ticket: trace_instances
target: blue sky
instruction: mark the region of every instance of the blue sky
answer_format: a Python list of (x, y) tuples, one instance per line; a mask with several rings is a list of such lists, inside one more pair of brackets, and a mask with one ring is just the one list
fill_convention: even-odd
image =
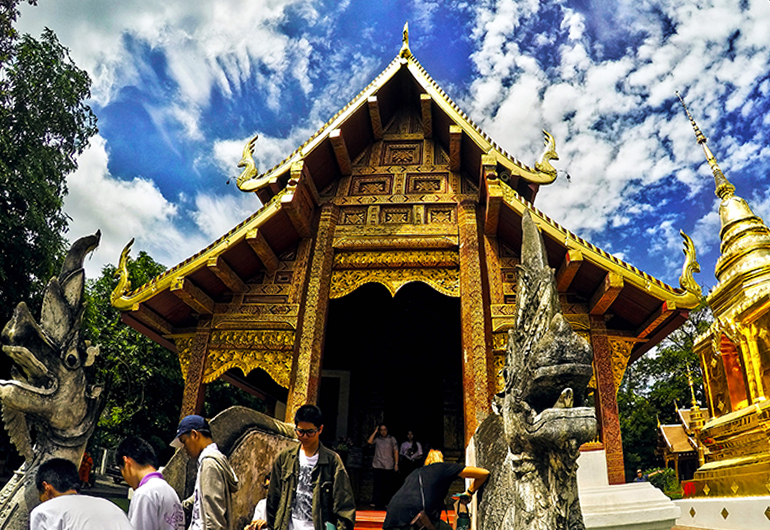
[(765, 0), (651, 0), (459, 1), (407, 0), (387, 2), (282, 0), (152, 1), (142, 0), (40, 0), (38, 7), (23, 6), (19, 29), (37, 36), (48, 25), (94, 81), (92, 105), (98, 117), (100, 132), (80, 159), (80, 169), (70, 177), (65, 209), (71, 217), (71, 239), (101, 228), (104, 242), (87, 265), (91, 278), (107, 263), (115, 263), (123, 246), (135, 236), (134, 254), (143, 249), (164, 265), (173, 266), (213, 241), (260, 206), (256, 198), (225, 182), (239, 173), (236, 165), (247, 137), (259, 132), (255, 157), (262, 171), (284, 158), (385, 68), (400, 49), (402, 24), (409, 20), (412, 51), (435, 80), (494, 140), (523, 162), (533, 164), (542, 149), (541, 128), (556, 136), (561, 174), (554, 184), (542, 188), (535, 204), (554, 219), (595, 244), (672, 285), (677, 285), (683, 259), (680, 228), (693, 237), (703, 270), (695, 279), (710, 288), (720, 239), (712, 176), (674, 92), (681, 91), (727, 176), (763, 219), (770, 214), (770, 100), (770, 3)]

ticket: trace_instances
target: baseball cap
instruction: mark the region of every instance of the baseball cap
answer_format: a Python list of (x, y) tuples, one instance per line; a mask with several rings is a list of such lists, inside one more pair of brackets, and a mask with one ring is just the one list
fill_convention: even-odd
[(179, 439), (181, 435), (186, 434), (194, 430), (199, 431), (203, 430), (210, 431), (209, 423), (202, 417), (198, 415), (188, 415), (181, 420), (178, 427), (175, 438), (170, 444), (174, 448), (179, 449), (183, 447), (183, 446)]

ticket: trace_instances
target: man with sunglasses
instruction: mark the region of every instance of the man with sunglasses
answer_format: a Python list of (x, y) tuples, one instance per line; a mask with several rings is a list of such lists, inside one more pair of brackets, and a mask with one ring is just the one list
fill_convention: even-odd
[(278, 455), (273, 465), (267, 497), (267, 526), (272, 530), (353, 530), (355, 522), (355, 503), (349, 477), (339, 456), (320, 442), (319, 437), (323, 429), (323, 417), (320, 409), (315, 405), (307, 404), (299, 408), (294, 416), (295, 430), (300, 446), (287, 449)]

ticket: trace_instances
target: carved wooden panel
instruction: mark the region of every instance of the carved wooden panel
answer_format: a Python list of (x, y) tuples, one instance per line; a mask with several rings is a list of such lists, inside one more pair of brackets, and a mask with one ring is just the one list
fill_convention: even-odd
[(428, 205), (426, 208), (426, 224), (452, 224), (456, 222), (456, 207), (453, 205)]
[(382, 165), (418, 165), (422, 163), (422, 141), (402, 141), (398, 142), (384, 142), (384, 148), (382, 154)]
[(380, 224), (406, 224), (411, 223), (412, 213), (412, 207), (401, 207), (383, 206), (381, 210)]
[(393, 182), (393, 175), (369, 175), (367, 176), (357, 175), (352, 178), (350, 191), (350, 195), (390, 195), (392, 190)]
[(347, 225), (363, 225), (366, 223), (367, 213), (367, 207), (350, 207), (341, 209), (341, 217), (340, 224)]
[(426, 174), (416, 173), (407, 173), (406, 194), (425, 193), (446, 193), (447, 189), (447, 174), (443, 173), (430, 173)]

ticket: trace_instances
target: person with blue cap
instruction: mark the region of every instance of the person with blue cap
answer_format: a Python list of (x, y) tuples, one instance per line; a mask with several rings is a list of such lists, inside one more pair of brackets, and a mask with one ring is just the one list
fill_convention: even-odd
[(197, 459), (198, 470), (193, 495), (184, 501), (183, 505), (186, 510), (192, 509), (189, 530), (234, 530), (234, 518), (231, 496), (238, 490), (240, 485), (237, 477), (224, 454), (220, 452), (213, 440), (209, 423), (202, 417), (195, 414), (182, 418), (171, 446), (178, 449), (183, 448), (190, 458)]

